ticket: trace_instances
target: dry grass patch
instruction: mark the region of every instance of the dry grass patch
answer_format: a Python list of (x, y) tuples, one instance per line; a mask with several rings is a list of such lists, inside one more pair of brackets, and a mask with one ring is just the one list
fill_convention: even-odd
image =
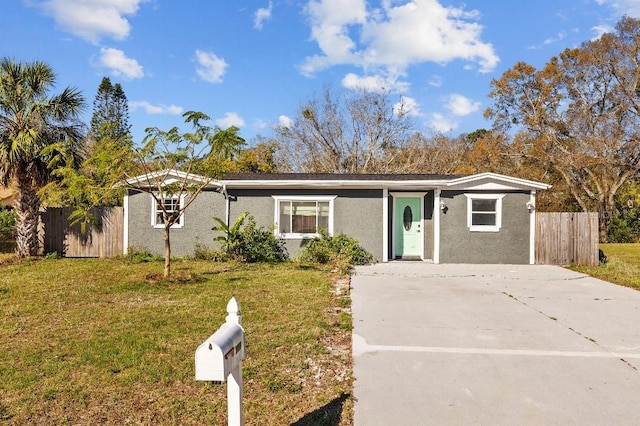
[[(353, 414), (348, 281), (335, 281), (336, 276), (326, 271), (289, 264), (279, 265), (246, 265), (211, 263), (202, 261), (178, 261), (174, 263), (175, 280), (159, 281), (155, 275), (162, 266), (161, 262), (135, 263), (119, 260), (50, 259), (0, 266), (0, 419), (9, 425), (30, 424), (224, 424), (226, 420), (226, 387), (194, 381), (194, 355), (196, 347), (224, 322), (226, 303), (234, 295), (241, 304), (242, 322), (247, 334), (247, 355), (243, 363), (245, 420), (247, 425), (315, 424), (352, 425)], [(341, 292), (336, 291), (335, 282), (340, 283)]]

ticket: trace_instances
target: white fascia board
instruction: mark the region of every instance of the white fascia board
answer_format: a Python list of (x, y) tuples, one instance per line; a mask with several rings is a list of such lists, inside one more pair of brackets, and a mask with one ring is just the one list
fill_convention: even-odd
[(222, 188), (223, 185), (217, 181), (203, 176), (191, 173), (187, 173), (177, 170), (163, 170), (141, 175), (126, 180), (126, 184), (135, 187), (148, 188), (157, 186), (160, 180), (164, 186), (165, 185), (187, 180), (195, 184), (206, 184), (207, 187), (214, 188)]
[(445, 185), (448, 189), (481, 190), (497, 190), (501, 191), (508, 190), (541, 190), (548, 189), (552, 186), (544, 183), (488, 172), (459, 178), (448, 181)]
[(420, 189), (441, 187), (445, 185), (447, 181), (441, 180), (296, 180), (224, 180), (220, 182), (228, 188), (262, 188), (266, 189), (271, 188), (322, 188), (363, 189), (400, 189), (404, 190), (411, 189)]

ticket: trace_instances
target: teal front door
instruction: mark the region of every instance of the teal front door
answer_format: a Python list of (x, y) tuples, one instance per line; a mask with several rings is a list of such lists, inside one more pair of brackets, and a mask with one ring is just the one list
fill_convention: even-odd
[(422, 214), (421, 209), (422, 198), (416, 197), (400, 197), (396, 199), (394, 217), (395, 253), (395, 258), (422, 258), (422, 244), (421, 221)]

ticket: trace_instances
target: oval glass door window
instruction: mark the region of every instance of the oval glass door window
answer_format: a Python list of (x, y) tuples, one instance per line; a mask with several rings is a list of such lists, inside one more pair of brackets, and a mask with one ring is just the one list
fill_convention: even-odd
[(404, 229), (407, 231), (411, 230), (413, 217), (412, 211), (410, 206), (406, 206), (403, 213), (403, 221)]

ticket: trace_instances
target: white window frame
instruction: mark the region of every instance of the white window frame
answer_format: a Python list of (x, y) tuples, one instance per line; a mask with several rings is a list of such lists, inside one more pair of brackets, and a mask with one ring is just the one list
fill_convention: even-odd
[[(158, 209), (157, 203), (161, 201), (166, 199), (177, 200), (179, 196), (171, 196), (165, 195), (162, 197), (158, 196), (158, 200), (152, 196), (151, 199), (151, 224), (153, 228), (157, 228), (164, 229), (164, 223), (157, 223), (157, 214), (162, 213), (162, 209)], [(178, 219), (175, 223), (171, 225), (171, 228), (180, 228), (184, 227), (184, 210), (182, 210), (180, 215)], [(184, 207), (185, 200), (185, 196), (184, 194), (179, 197), (180, 207)]]
[[(502, 200), (506, 194), (492, 194), (470, 193), (463, 194), (467, 197), (467, 226), (471, 232), (500, 232), (502, 221)], [(496, 207), (495, 214), (496, 220), (494, 225), (473, 225), (472, 219), (474, 213), (472, 208), (473, 200), (496, 200)]]
[(307, 196), (272, 196), (275, 202), (274, 205), (274, 233), (279, 237), (285, 239), (306, 239), (320, 237), (320, 233), (280, 233), (279, 231), (280, 203), (288, 201), (291, 202), (329, 202), (328, 228), (326, 231), (332, 237), (334, 232), (334, 227), (333, 223), (334, 219), (334, 201), (337, 196), (317, 196), (309, 195)]

